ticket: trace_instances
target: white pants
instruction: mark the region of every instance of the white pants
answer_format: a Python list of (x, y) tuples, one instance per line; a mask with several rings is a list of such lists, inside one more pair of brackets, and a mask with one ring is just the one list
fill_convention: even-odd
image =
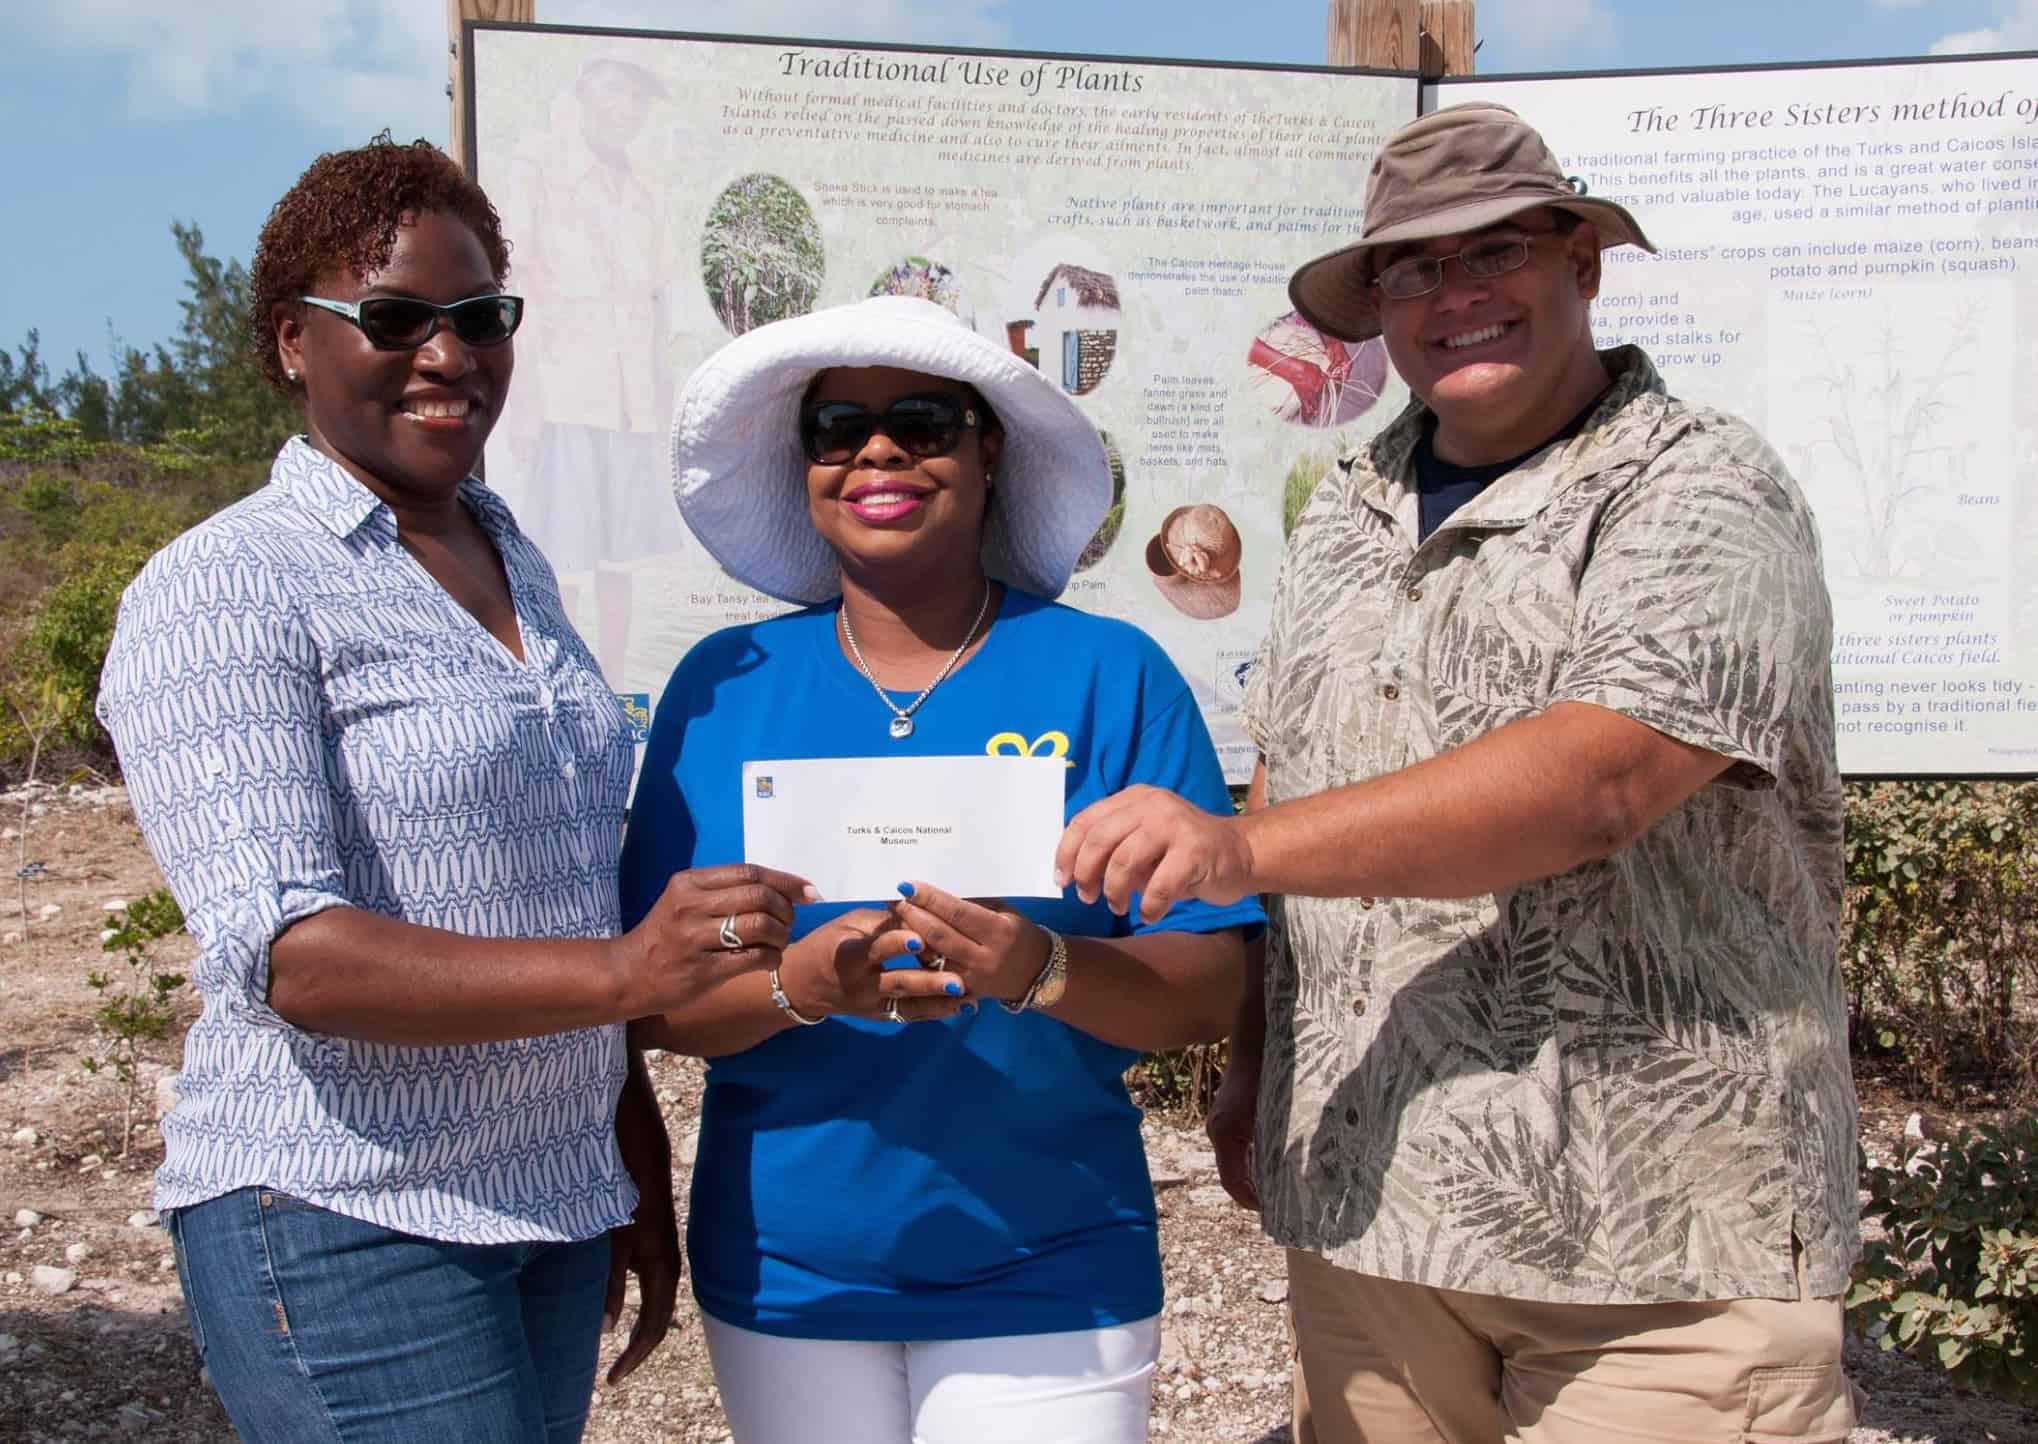
[(713, 1367), (735, 1444), (1145, 1444), (1153, 1377), (1161, 1340), (1159, 1318), (1094, 1330), (910, 1343), (809, 1340), (762, 1335), (701, 1315)]

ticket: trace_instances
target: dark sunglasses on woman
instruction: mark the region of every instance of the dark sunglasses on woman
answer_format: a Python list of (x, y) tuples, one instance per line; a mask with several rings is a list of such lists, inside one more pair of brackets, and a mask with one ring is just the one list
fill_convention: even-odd
[(874, 413), (858, 403), (843, 401), (822, 402), (805, 407), (800, 418), (800, 438), (808, 460), (821, 465), (840, 465), (849, 462), (878, 430), (911, 456), (924, 459), (946, 455), (955, 449), (965, 429), (978, 425), (979, 412), (958, 396), (939, 392), (910, 395), (894, 401), (883, 413)]
[(423, 346), (444, 324), (466, 345), (474, 347), (491, 347), (508, 341), (520, 325), (524, 298), (502, 294), (483, 294), (442, 305), (408, 297), (375, 297), (352, 303), (305, 295), (298, 300), (340, 316), (353, 323), (376, 349), (393, 351), (414, 350)]

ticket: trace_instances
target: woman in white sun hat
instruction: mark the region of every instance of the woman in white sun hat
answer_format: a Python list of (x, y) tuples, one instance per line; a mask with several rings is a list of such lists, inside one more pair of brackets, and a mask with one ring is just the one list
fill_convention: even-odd
[[(977, 903), (949, 895), (935, 878), (905, 877), (889, 910), (803, 905), (779, 968), (733, 980), (690, 1009), (639, 1023), (641, 1042), (711, 1059), (694, 1178), (688, 1249), (717, 1377), (738, 1444), (1144, 1440), (1162, 1297), (1154, 1209), (1135, 1110), (1120, 1079), (1138, 1053), (1221, 1036), (1228, 1024), (1258, 906), (1180, 905), (1150, 928), (1073, 897)], [(1064, 758), (1068, 813), (1137, 782), (1183, 791), (1215, 811), (1229, 808), (1217, 760), (1187, 685), (1155, 644), (1135, 628), (1053, 603), (1108, 506), (1112, 485), (1101, 440), (1077, 406), (1032, 368), (930, 301), (886, 296), (757, 328), (715, 354), (686, 384), (673, 428), (676, 495), (684, 520), (732, 576), (803, 609), (708, 637), (680, 663), (657, 712), (623, 852), (624, 915), (634, 917), (676, 869), (742, 858), (739, 768), (748, 759), (1030, 753)]]

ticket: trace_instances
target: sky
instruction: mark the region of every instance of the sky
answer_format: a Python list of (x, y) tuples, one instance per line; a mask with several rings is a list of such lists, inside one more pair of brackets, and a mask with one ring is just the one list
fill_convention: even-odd
[[(247, 260), (267, 209), (319, 152), (359, 144), (379, 130), (446, 141), (446, 0), (0, 0), (0, 193), (6, 196), (4, 265), (0, 265), (0, 347), (14, 347), (36, 327), (45, 357), (59, 373), (81, 351), (103, 372), (116, 344), (147, 347), (175, 335), (185, 274), (169, 231), (173, 220), (198, 224), (213, 255)], [(1326, 0), (741, 0), (534, 0), (540, 23), (1173, 58), (1323, 64)], [(2038, 0), (1477, 0), (1480, 70), (1487, 74), (1809, 61), (2038, 48)]]

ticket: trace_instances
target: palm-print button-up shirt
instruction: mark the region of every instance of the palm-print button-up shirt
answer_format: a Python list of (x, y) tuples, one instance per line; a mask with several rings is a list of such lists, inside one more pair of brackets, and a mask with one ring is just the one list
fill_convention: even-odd
[(1250, 677), (1244, 721), (1266, 759), (1268, 801), (1278, 803), (1400, 769), (1563, 701), (1600, 705), (1733, 760), (1729, 769), (1627, 849), (1569, 872), (1470, 900), (1275, 898), (1267, 959), (1268, 1037), (1258, 1125), (1262, 1219), (1275, 1240), (1369, 1274), (1474, 1292), (1564, 1303), (1798, 1296), (1794, 1239), (1813, 1295), (1840, 1293), (1856, 1250), (1855, 1117), (1838, 961), (1841, 805), (1829, 673), (1831, 615), (1812, 516), (1779, 460), (1744, 422), (1671, 399), (1645, 356), (1631, 348), (1606, 354), (1616, 381), (1582, 433), (1528, 458), (1420, 543), (1412, 458), (1423, 416), (1418, 404), (1329, 475), (1300, 518), (1283, 564), (1269, 637)]

